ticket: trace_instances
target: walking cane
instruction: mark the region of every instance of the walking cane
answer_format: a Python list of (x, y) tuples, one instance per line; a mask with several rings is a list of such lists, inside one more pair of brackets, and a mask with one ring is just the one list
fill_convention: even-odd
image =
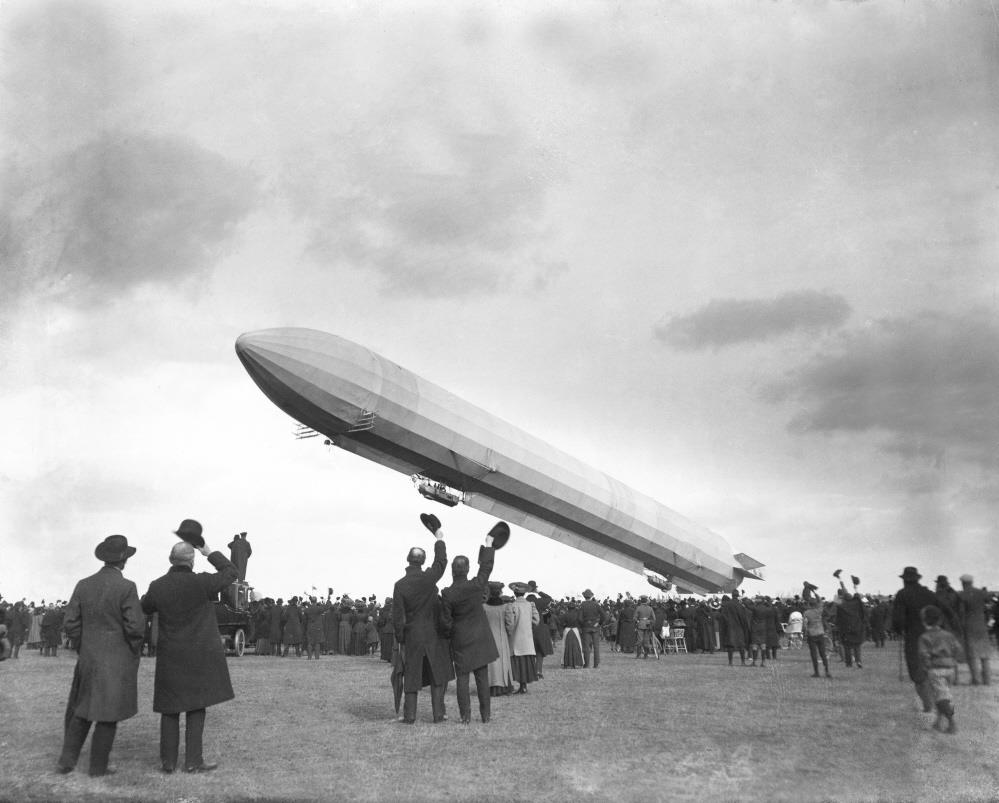
[(896, 643), (898, 644), (898, 663), (899, 681), (904, 682), (903, 671), (903, 655), (904, 647), (903, 649), (904, 639), (896, 639)]

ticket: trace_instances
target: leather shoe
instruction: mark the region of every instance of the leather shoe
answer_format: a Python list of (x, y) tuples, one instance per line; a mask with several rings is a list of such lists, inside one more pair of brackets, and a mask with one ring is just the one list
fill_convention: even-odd
[(161, 765), (161, 771), (166, 774), (171, 774), (176, 770), (175, 766), (165, 765)]
[(218, 767), (218, 763), (209, 763), (203, 762), (199, 765), (185, 767), (185, 772), (191, 773), (206, 772), (214, 770)]
[(73, 772), (74, 768), (73, 766), (68, 766), (59, 764), (56, 769), (57, 773), (62, 774), (67, 774)]
[(110, 767), (101, 772), (90, 772), (89, 775), (91, 777), (101, 777), (109, 775), (112, 775), (116, 773), (116, 769)]

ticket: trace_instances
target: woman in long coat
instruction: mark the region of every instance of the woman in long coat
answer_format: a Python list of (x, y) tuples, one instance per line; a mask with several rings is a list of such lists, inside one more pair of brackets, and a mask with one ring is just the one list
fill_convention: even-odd
[(516, 694), (526, 694), (528, 684), (538, 680), (534, 642), (533, 626), (540, 621), (540, 617), (534, 605), (526, 600), (525, 596), (528, 586), (523, 583), (510, 583), (515, 595), (514, 602), (507, 606), (505, 613), (507, 630), (509, 634), (511, 655), (511, 667), (513, 678), (519, 685)]
[(363, 600), (359, 600), (355, 606), (355, 611), (350, 615), (351, 629), (351, 635), (350, 654), (359, 656), (368, 654), (367, 639), (367, 627), (368, 611), (367, 606)]
[(326, 610), (323, 616), (323, 630), (325, 650), (327, 654), (333, 654), (338, 653), (339, 619), (339, 610), (337, 606), (333, 605), (327, 601)]
[(345, 599), (340, 602), (339, 611), (340, 616), (337, 643), (338, 652), (343, 655), (347, 655), (351, 654), (351, 647), (352, 627), (351, 623), (352, 607), (352, 603), (349, 599)]
[(580, 629), (580, 616), (577, 603), (573, 600), (569, 602), (568, 609), (561, 615), (561, 624), (564, 629), (564, 645), (562, 663), (562, 668), (577, 668), (583, 666), (583, 659)]
[(635, 618), (635, 606), (633, 600), (628, 599), (620, 611), (619, 616), (617, 641), (620, 652), (629, 653), (634, 652), (636, 639)]
[(510, 646), (505, 614), (506, 604), (500, 595), (505, 584), (497, 581), (489, 581), (489, 596), (484, 605), (485, 613), (500, 656), (488, 664), (488, 676), (491, 696), (507, 695), (511, 692), (513, 683)]

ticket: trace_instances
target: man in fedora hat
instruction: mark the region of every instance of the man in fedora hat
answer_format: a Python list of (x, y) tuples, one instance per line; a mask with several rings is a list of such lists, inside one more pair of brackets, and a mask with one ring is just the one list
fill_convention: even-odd
[(499, 656), (482, 603), (488, 591), (488, 580), (494, 564), (493, 536), (487, 534), (484, 545), (479, 548), (477, 576), (469, 580), (469, 559), (463, 555), (456, 556), (452, 562), (453, 583), (441, 592), (442, 602), (441, 621), (444, 634), (450, 640), (451, 654), (456, 674), (457, 699), (462, 724), (469, 724), (471, 715), (469, 674), (474, 674), (482, 723), (490, 721), (490, 693), (488, 677), (488, 664)]
[(436, 517), (431, 515), (421, 518), (435, 536), (435, 557), (431, 567), (423, 570), (427, 554), (421, 547), (413, 547), (408, 551), (405, 575), (395, 583), (393, 590), (393, 624), (395, 637), (404, 659), (404, 706), (401, 721), (410, 724), (415, 722), (418, 692), (429, 681), (434, 723), (445, 720), (444, 699), (445, 685), (450, 678), (452, 666), (447, 642), (438, 636), (436, 606), (439, 598), (437, 584), (447, 567), (446, 547), (443, 538), (444, 534)]
[(903, 588), (896, 593), (893, 606), (892, 617), (894, 632), (903, 633), (906, 664), (910, 678), (921, 701), (925, 712), (931, 712), (935, 706), (927, 673), (921, 666), (919, 656), (919, 639), (925, 629), (921, 614), (923, 607), (937, 605), (937, 598), (933, 592), (919, 583), (921, 576), (916, 567), (906, 566), (900, 576), (903, 581)]
[(161, 714), (160, 733), (160, 755), (163, 773), (173, 773), (178, 762), (180, 713), (185, 713), (185, 771), (204, 772), (218, 767), (203, 760), (202, 739), (207, 707), (234, 697), (213, 603), (215, 595), (237, 579), (236, 569), (222, 553), (210, 549), (201, 536), (201, 526), (193, 521), (198, 527), (179, 528), (189, 534), (196, 532), (200, 543), (198, 549), (217, 571), (213, 573), (194, 573), (195, 548), (187, 538), (172, 547), (169, 558), (171, 568), (165, 575), (153, 581), (142, 599), (142, 609), (148, 614), (159, 613), (159, 628), (154, 685), (153, 711)]
[(108, 762), (118, 723), (137, 714), (137, 675), (145, 622), (134, 582), (123, 578), (122, 571), (127, 561), (136, 551), (123, 535), (110, 535), (95, 550), (95, 556), (105, 564), (98, 572), (78, 582), (67, 606), (64, 624), (67, 635), (78, 647), (78, 656), (65, 716), (64, 744), (58, 763), (58, 772), (67, 773), (73, 770), (92, 724), (96, 725), (91, 743), (89, 774), (97, 777), (109, 773)]

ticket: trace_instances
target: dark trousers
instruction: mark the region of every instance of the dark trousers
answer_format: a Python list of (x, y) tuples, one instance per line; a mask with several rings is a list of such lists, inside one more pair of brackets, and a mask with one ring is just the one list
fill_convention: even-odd
[(861, 665), (861, 645), (857, 644), (849, 644), (843, 641), (844, 659), (845, 665), (848, 667), (852, 666), (854, 659), (858, 665)]
[[(431, 698), (433, 717), (434, 722), (439, 722), (443, 720), (445, 710), (444, 705), (444, 697), (445, 685), (431, 685)], [(405, 692), (403, 717), (404, 721), (411, 723), (415, 721), (417, 704), (418, 692)]]
[[(65, 726), (64, 743), (58, 763), (60, 767), (68, 770), (75, 767), (84, 743), (92, 725), (91, 721), (67, 714)], [(115, 737), (117, 722), (96, 722), (91, 743), (89, 775), (93, 776), (106, 775), (109, 758)]]
[[(490, 689), (488, 679), (488, 664), (474, 670), (474, 674), (481, 718), (483, 722), (488, 722), (490, 718)], [(470, 673), (463, 673), (459, 672), (456, 676), (456, 693), (460, 716), (463, 722), (469, 721), (471, 717), (470, 706)]]
[(584, 627), (581, 631), (581, 643), (583, 658), (583, 664), (584, 668), (591, 666), (590, 656), (592, 652), (592, 667), (597, 668), (600, 660), (599, 651), (599, 640), (597, 632), (595, 628)]
[(807, 638), (814, 673), (819, 674), (818, 665), (820, 659), (827, 674), (828, 672), (828, 661), (826, 653), (825, 639), (824, 636), (816, 636), (808, 635)]
[[(203, 732), (207, 710), (203, 708), (186, 712), (185, 719), (185, 768), (196, 767), (203, 764)], [(163, 767), (170, 769), (176, 768), (179, 750), (179, 713), (173, 714), (165, 713), (161, 715), (160, 754)]]

